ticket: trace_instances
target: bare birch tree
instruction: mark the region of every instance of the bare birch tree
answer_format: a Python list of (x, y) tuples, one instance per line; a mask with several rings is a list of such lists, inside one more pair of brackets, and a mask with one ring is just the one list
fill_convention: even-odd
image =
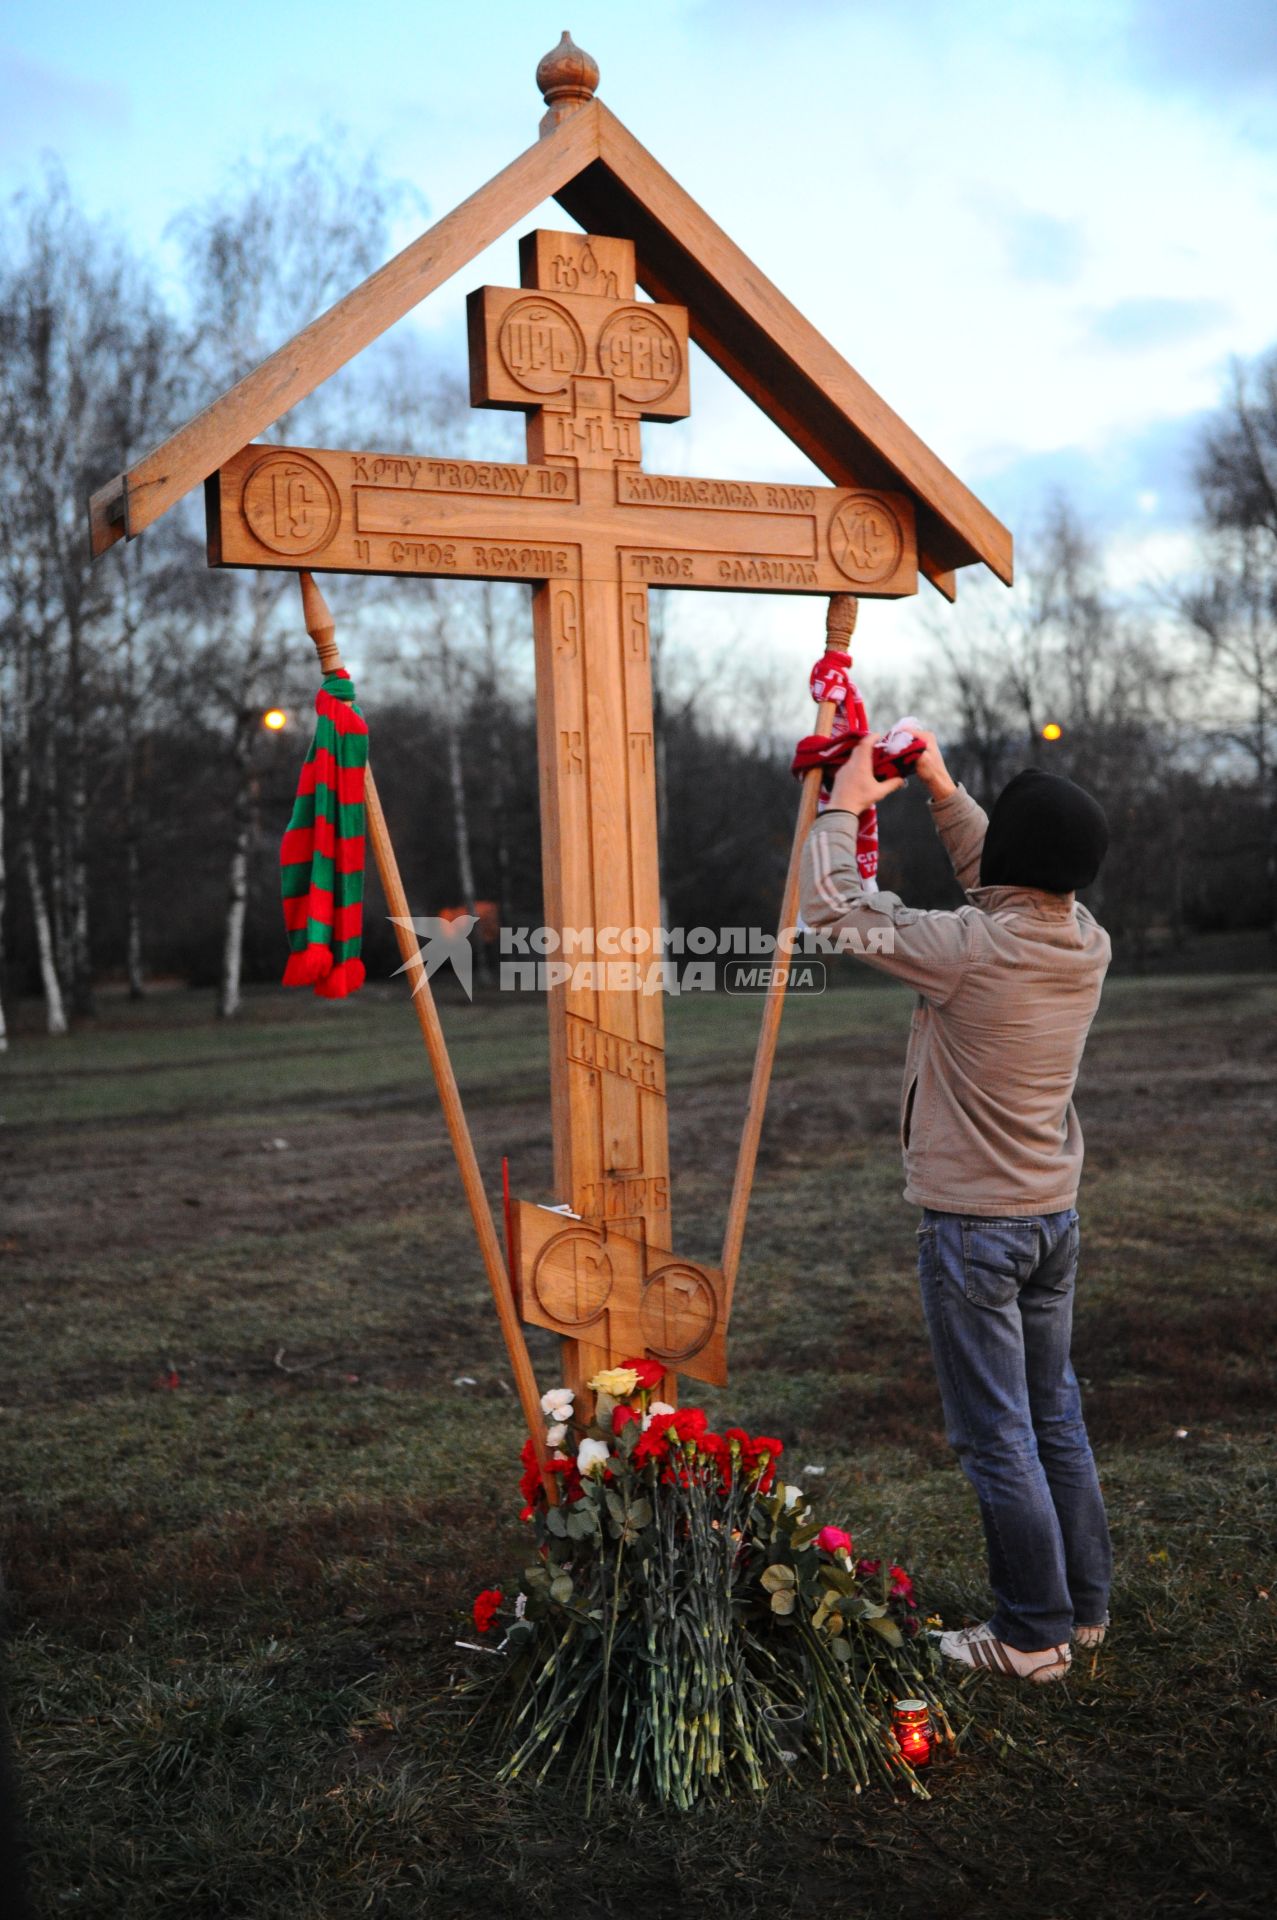
[(155, 297), (120, 242), (77, 210), (59, 173), (50, 170), (40, 191), (18, 196), (8, 210), (5, 263), (0, 272), (0, 432), (7, 454), (0, 475), (0, 573), (12, 716), (10, 736), (21, 869), (29, 892), (51, 1032), (64, 1030), (63, 990), (78, 1015), (93, 1011), (89, 847), (90, 727), (100, 702), (101, 630), (114, 582), (112, 568), (92, 571), (84, 529), (86, 495), (118, 464), (121, 417), (118, 375), (140, 328), (156, 316)]
[[(1154, 924), (1181, 927), (1186, 846), (1175, 791), (1184, 774), (1182, 666), (1169, 642), (1136, 612), (1120, 604), (1104, 579), (1102, 547), (1062, 496), (1049, 504), (1040, 524), (1023, 542), (1014, 598), (977, 586), (960, 612), (937, 624), (936, 654), (916, 698), (919, 712), (934, 722), (956, 771), (987, 808), (1009, 776), (1028, 762), (1068, 775), (1097, 793), (1109, 814), (1111, 853), (1090, 898), (1116, 933), (1128, 936), (1137, 962), (1144, 957)], [(1146, 857), (1150, 841), (1161, 849), (1157, 863)]]
[(1234, 365), (1229, 395), (1203, 436), (1196, 468), (1205, 530), (1204, 565), (1200, 578), (1175, 596), (1181, 615), (1204, 646), (1207, 662), (1216, 675), (1216, 696), (1225, 707), (1219, 730), (1251, 759), (1264, 833), (1266, 922), (1277, 937), (1277, 671), (1277, 349), (1251, 366)]
[[(231, 187), (176, 223), (191, 310), (190, 363), (200, 405), (238, 379), (371, 271), (386, 256), (388, 223), (404, 195), (384, 182), (371, 159), (356, 165), (339, 139), (302, 148), (275, 150), (260, 167), (238, 167)], [(242, 950), (251, 857), (258, 832), (256, 791), (261, 706), (277, 699), (306, 654), (298, 648), (301, 625), (291, 575), (221, 576), (201, 599), (202, 684), (218, 710), (232, 784), (219, 1012), (229, 1018), (241, 1005)], [(353, 368), (307, 398), (272, 430), (272, 438), (340, 443), (359, 423), (359, 379)]]

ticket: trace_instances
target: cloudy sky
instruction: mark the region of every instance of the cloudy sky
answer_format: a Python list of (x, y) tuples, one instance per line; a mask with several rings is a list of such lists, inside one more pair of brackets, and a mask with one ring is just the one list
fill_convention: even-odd
[[(606, 103), (1017, 535), (1028, 529), (1053, 488), (1064, 487), (1109, 546), (1114, 575), (1130, 583), (1175, 565), (1190, 512), (1189, 451), (1201, 416), (1218, 402), (1231, 356), (1253, 356), (1277, 339), (1277, 9), (1271, 0), (982, 0), (889, 7), (869, 0), (649, 0), (636, 8), (578, 0), (564, 14), (513, 0), (347, 0), (227, 0), (210, 12), (146, 0), (28, 2), (10, 13), (0, 72), (0, 183), (11, 189), (33, 178), (42, 149), (59, 153), (81, 198), (165, 262), (165, 226), (182, 205), (215, 191), (239, 157), (340, 124), (441, 215), (534, 139), (540, 107), (532, 72), (565, 23), (599, 61)], [(695, 371), (691, 423), (644, 430), (651, 469), (780, 479), (809, 472), (800, 456), (703, 360)], [(470, 285), (516, 279), (513, 242), (493, 250), (421, 312), (441, 355), (463, 366), (462, 300)], [(771, 601), (752, 613), (801, 649), (813, 618), (809, 606)], [(878, 611), (908, 652), (912, 614)], [(554, 206), (524, 224), (566, 224)]]

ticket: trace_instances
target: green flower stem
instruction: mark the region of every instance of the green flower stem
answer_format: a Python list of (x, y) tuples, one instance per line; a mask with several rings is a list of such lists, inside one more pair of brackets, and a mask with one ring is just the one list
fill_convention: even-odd
[(628, 1499), (625, 1506), (625, 1519), (619, 1534), (612, 1572), (612, 1591), (607, 1612), (608, 1625), (605, 1637), (599, 1707), (595, 1715), (594, 1731), (587, 1770), (586, 1803), (587, 1815), (591, 1807), (595, 1773), (600, 1746), (606, 1734), (609, 1710), (612, 1655), (620, 1609), (621, 1570), (630, 1506)]

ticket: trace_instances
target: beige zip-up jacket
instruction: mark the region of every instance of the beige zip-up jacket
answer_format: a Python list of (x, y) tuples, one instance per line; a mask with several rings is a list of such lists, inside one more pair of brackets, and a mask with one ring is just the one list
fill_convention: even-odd
[(1075, 897), (1016, 887), (981, 887), (977, 881), (988, 816), (960, 786), (932, 806), (933, 819), (969, 903), (954, 911), (912, 910), (891, 892), (865, 893), (855, 861), (857, 815), (828, 810), (814, 823), (804, 851), (800, 893), (802, 918), (811, 929), (831, 936), (854, 929), (865, 960), (913, 986), (920, 996), (911, 1029), (900, 1109), (907, 1199), (938, 1211), (1009, 1218), (1062, 1211), (1076, 1203), (1084, 1144), (1073, 1102), (1074, 1084), (1111, 955), (1109, 936)]

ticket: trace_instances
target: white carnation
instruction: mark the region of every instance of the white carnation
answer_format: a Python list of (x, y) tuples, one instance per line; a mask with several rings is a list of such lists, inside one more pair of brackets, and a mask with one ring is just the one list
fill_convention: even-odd
[(567, 1427), (565, 1423), (559, 1423), (550, 1427), (547, 1434), (547, 1441), (550, 1446), (556, 1448), (561, 1446), (567, 1434)]
[(606, 1464), (610, 1457), (610, 1450), (605, 1442), (587, 1438), (581, 1442), (577, 1456), (577, 1467), (582, 1477), (588, 1476), (595, 1466)]

